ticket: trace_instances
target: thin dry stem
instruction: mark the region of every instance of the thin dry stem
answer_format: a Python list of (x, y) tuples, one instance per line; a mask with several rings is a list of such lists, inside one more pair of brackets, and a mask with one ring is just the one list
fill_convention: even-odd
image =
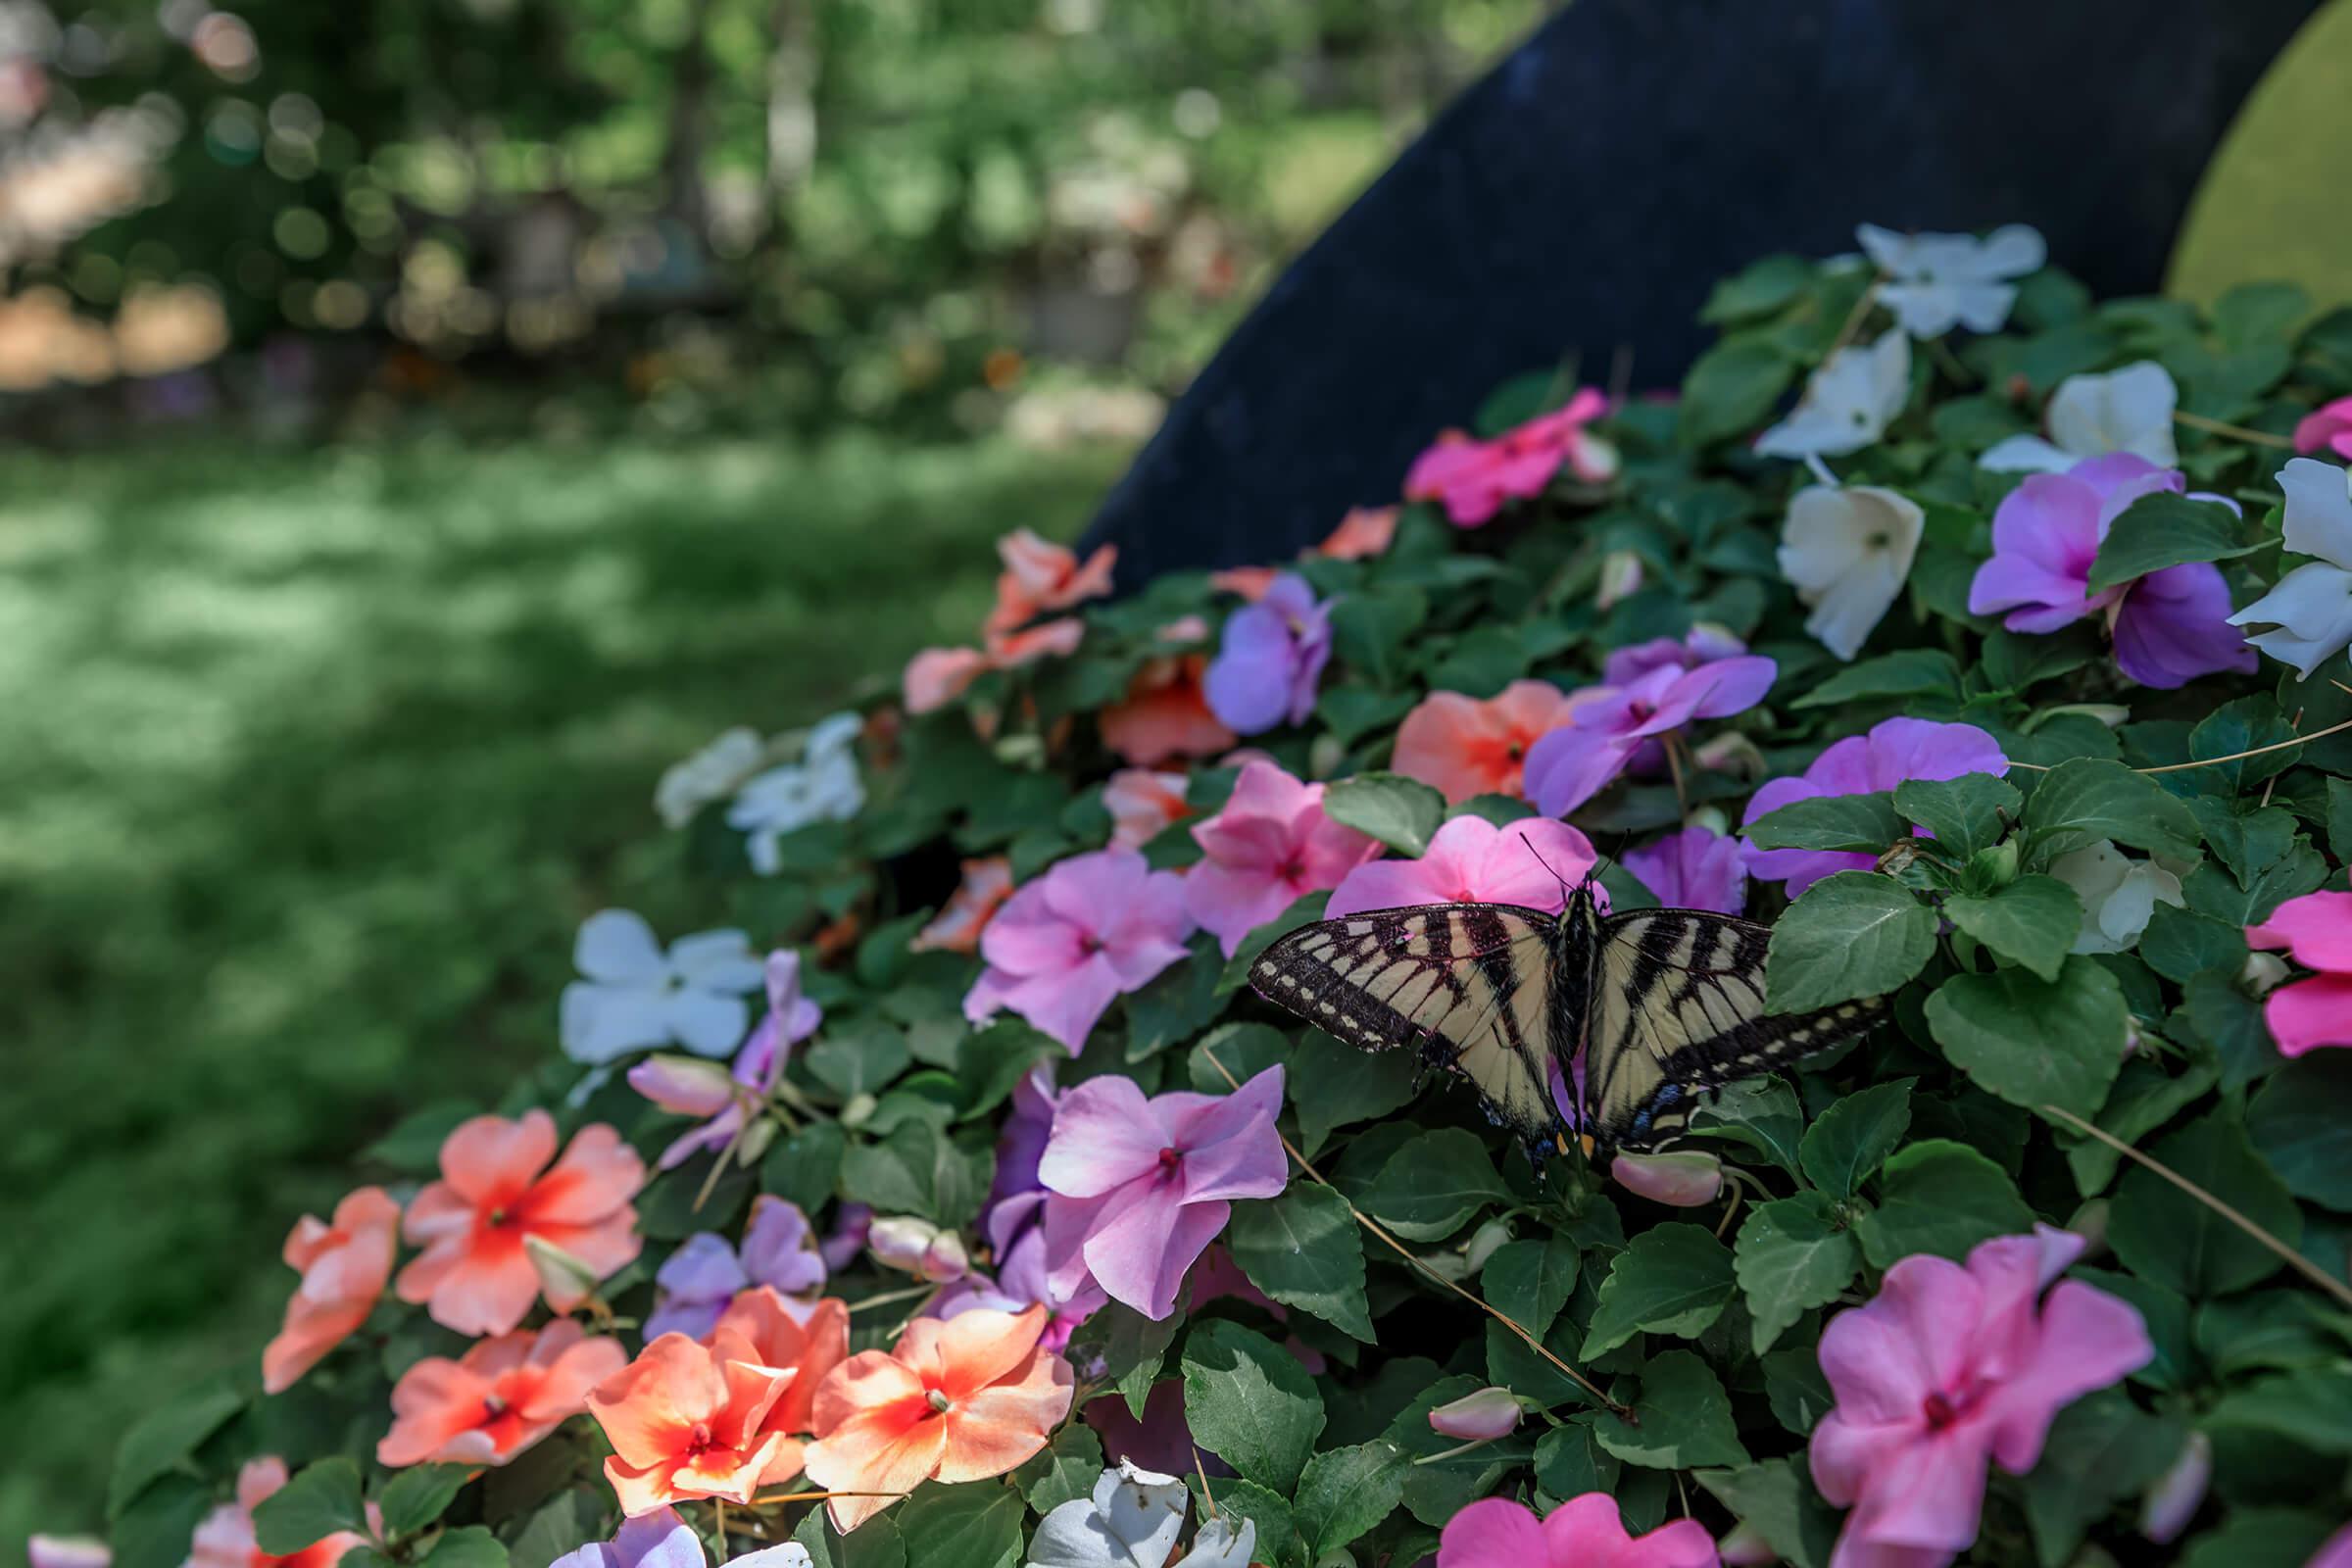
[(2176, 421), (2192, 428), (2257, 445), (2292, 451), (2295, 445), (2291, 438), (2252, 429), (2182, 411), (2175, 410), (2173, 416)]
[[(2320, 731), (2228, 756), (2185, 762), (2131, 769), (2134, 772), (2146, 775), (2162, 774), (2229, 763), (2311, 743), (2347, 730), (2352, 730), (2352, 718)], [(2050, 771), (2050, 766), (2016, 761), (2009, 766), (2034, 771)]]

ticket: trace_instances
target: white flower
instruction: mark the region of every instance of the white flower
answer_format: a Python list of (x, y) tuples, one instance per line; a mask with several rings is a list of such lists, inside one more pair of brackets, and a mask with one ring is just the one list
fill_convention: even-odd
[(2352, 645), (2352, 487), (2348, 471), (2312, 458), (2290, 459), (2276, 478), (2285, 495), (2283, 535), (2286, 551), (2318, 559), (2287, 573), (2268, 594), (2228, 618), (2231, 625), (2273, 622), (2280, 629), (2249, 635), (2245, 640), (2309, 677), (2320, 663)]
[(1116, 1470), (1103, 1471), (1090, 1498), (1064, 1502), (1046, 1515), (1028, 1547), (1027, 1568), (1248, 1568), (1255, 1542), (1255, 1523), (1244, 1520), (1238, 1536), (1223, 1517), (1203, 1523), (1191, 1550), (1171, 1564), (1169, 1559), (1181, 1531), (1189, 1497), (1183, 1482), (1121, 1461)]
[(704, 805), (727, 798), (758, 770), (764, 758), (764, 746), (758, 732), (744, 725), (728, 729), (693, 755), (671, 765), (661, 777), (655, 793), (655, 807), (667, 828), (682, 828)]
[(1924, 530), (1924, 511), (1896, 491), (1874, 486), (1835, 487), (1815, 484), (1792, 495), (1777, 556), (1783, 573), (1812, 612), (1805, 629), (1840, 660), (1851, 661), (1901, 592)]
[(2180, 877), (2175, 869), (2157, 860), (2132, 860), (2120, 853), (2110, 841), (2103, 841), (2055, 858), (2049, 872), (2075, 891), (2087, 916), (2070, 950), (2074, 954), (2122, 953), (2139, 940), (2158, 903), (2184, 907)]
[(854, 746), (864, 722), (857, 713), (843, 712), (824, 718), (808, 731), (800, 761), (768, 769), (746, 782), (728, 810), (727, 823), (747, 834), (746, 848), (755, 870), (772, 876), (779, 867), (776, 841), (780, 836), (821, 821), (852, 818), (863, 806), (865, 797)]
[(2173, 424), (2179, 390), (2171, 375), (2155, 362), (2141, 362), (2107, 374), (2083, 374), (2065, 378), (2050, 399), (2045, 416), (2051, 439), (2029, 434), (2009, 437), (1983, 454), (1980, 466), (1999, 471), (2064, 471), (2082, 459), (2127, 452), (2168, 469), (2179, 463)]
[(1997, 331), (2005, 322), (2018, 291), (2007, 279), (2034, 272), (2043, 266), (2047, 252), (2042, 236), (2031, 226), (2012, 224), (1999, 228), (1981, 240), (1970, 234), (1899, 234), (1870, 223), (1856, 229), (1862, 249), (1889, 279), (1879, 293), (1904, 332), (1921, 339), (1939, 337), (1957, 323), (1979, 333)]
[(1846, 454), (1876, 443), (1909, 398), (1910, 360), (1908, 340), (1899, 332), (1887, 333), (1868, 349), (1852, 346), (1841, 349), (1810, 376), (1804, 396), (1788, 416), (1763, 433), (1754, 449), (1761, 454), (1796, 459)]
[(705, 1057), (724, 1055), (742, 1042), (751, 1013), (743, 994), (762, 987), (763, 970), (744, 932), (728, 928), (681, 937), (664, 953), (648, 922), (630, 910), (607, 909), (587, 918), (575, 939), (575, 965), (585, 979), (566, 985), (560, 1000), (560, 1039), (564, 1054), (581, 1062), (604, 1063), (625, 1054), (676, 1043)]

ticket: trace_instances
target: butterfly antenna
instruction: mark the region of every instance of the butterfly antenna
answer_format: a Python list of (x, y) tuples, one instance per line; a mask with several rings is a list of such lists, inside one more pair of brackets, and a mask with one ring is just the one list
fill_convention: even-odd
[(1561, 874), (1545, 860), (1531, 839), (1525, 833), (1519, 835), (1523, 845), (1545, 870), (1553, 875), (1563, 893), (1563, 905), (1567, 902), (1571, 886)]

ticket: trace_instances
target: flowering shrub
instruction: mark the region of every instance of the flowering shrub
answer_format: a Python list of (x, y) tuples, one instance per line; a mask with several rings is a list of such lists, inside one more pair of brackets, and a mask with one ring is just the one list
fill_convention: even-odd
[[(1707, 302), (1724, 335), (1672, 401), (1626, 401), (1530, 376), (1420, 455), (1398, 507), (1355, 511), (1302, 557), (1109, 592), (1114, 562), (1017, 534), (974, 644), (919, 655), (895, 701), (776, 738), (733, 730), (660, 784), (714, 928), (668, 940), (623, 910), (583, 925), (548, 1065), (498, 1106), (423, 1112), (355, 1157), (368, 1186), (289, 1235), (285, 1329), (252, 1364), (169, 1396), (124, 1440), (109, 1492), (116, 1563), (475, 1568), (726, 1560), (918, 1568), (1615, 1565), (2343, 1561), (2352, 1430), (2352, 309), (2321, 316), (2291, 287), (2096, 305), (2017, 227), (1982, 238), (1864, 231), (1861, 258), (1759, 262)], [(1892, 994), (1891, 1021), (1858, 1044), (1720, 1088), (1675, 1149), (1536, 1161), (1409, 1051), (1365, 1054), (1260, 1003), (1244, 981), (1270, 941), (1311, 919), (1408, 903), (1500, 901), (1552, 911), (1589, 876), (1620, 912), (1663, 902), (1771, 922), (1763, 984), (1774, 1011)], [(92, 1565), (91, 1548), (42, 1538), (35, 1561)]]

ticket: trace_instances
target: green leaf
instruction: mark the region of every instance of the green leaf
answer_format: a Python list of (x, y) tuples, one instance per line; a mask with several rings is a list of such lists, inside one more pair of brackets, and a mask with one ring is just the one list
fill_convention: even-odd
[(1893, 791), (1893, 804), (1899, 815), (1933, 833), (1939, 849), (1962, 860), (1999, 842), (2019, 813), (2023, 798), (2018, 790), (2003, 780), (1985, 773), (1972, 773), (1948, 780), (1907, 780)]
[[(2220, 1214), (2148, 1169), (2135, 1167), (2124, 1175), (2110, 1208), (2108, 1240), (2120, 1260), (2135, 1274), (2195, 1299), (2258, 1284), (2280, 1266), (2279, 1257)], [(2242, 1126), (2218, 1110), (2160, 1141), (2149, 1156), (2229, 1205), (2291, 1249), (2302, 1235), (2302, 1217), (2285, 1186), (2254, 1151)]]
[(1812, 283), (1815, 268), (1812, 262), (1791, 254), (1782, 253), (1765, 257), (1733, 275), (1716, 281), (1698, 317), (1709, 325), (1736, 322), (1774, 313), (1795, 300)]
[(1187, 1075), (1193, 1092), (1224, 1096), (1269, 1067), (1283, 1064), (1291, 1055), (1290, 1044), (1282, 1034), (1265, 1024), (1251, 1022), (1222, 1024), (1199, 1040), (1188, 1054)]
[(462, 1122), (480, 1112), (480, 1106), (465, 1101), (441, 1101), (407, 1115), (381, 1138), (362, 1151), (359, 1156), (362, 1161), (382, 1165), (404, 1174), (423, 1176), (438, 1174), (440, 1149), (448, 1136)]
[(2045, 982), (2055, 982), (2081, 928), (2084, 910), (2072, 888), (2051, 875), (2027, 874), (1984, 897), (1955, 894), (1944, 899), (1942, 910), (1955, 926), (2009, 962), (2031, 970)]
[(888, 1513), (869, 1519), (845, 1538), (829, 1529), (826, 1508), (816, 1506), (806, 1515), (792, 1538), (810, 1552), (813, 1568), (909, 1568), (909, 1555), (895, 1515)]
[(761, 1189), (791, 1201), (811, 1215), (835, 1197), (848, 1145), (847, 1135), (836, 1121), (813, 1121), (779, 1140), (767, 1153), (760, 1167)]
[(2057, 980), (2050, 983), (2017, 968), (1953, 976), (1927, 1001), (1926, 1015), (1932, 1034), (1948, 1058), (1981, 1087), (1999, 1098), (2031, 1109), (2049, 1102), (2085, 1117), (2095, 1116), (2120, 1067), (2131, 1020), (2120, 984), (2111, 972), (2087, 956), (2068, 956)]
[(897, 1522), (902, 1539), (919, 1543), (921, 1568), (1015, 1568), (1021, 1558), (1024, 1510), (1021, 1494), (1006, 1487), (928, 1484), (918, 1490), (899, 1510)]
[(1303, 1151), (1310, 1159), (1317, 1156), (1336, 1128), (1383, 1116), (1410, 1102), (1418, 1093), (1418, 1065), (1412, 1051), (1366, 1054), (1316, 1030), (1303, 1034), (1291, 1054), (1286, 1089), (1299, 1127)]
[(446, 1531), (437, 1537), (417, 1561), (435, 1568), (510, 1568), (508, 1549), (485, 1525), (471, 1525)]
[(1721, 341), (1690, 366), (1678, 408), (1678, 442), (1688, 450), (1750, 432), (1766, 421), (1778, 400), (1794, 378), (1798, 365), (1773, 342), (1749, 338)]
[(2352, 861), (2352, 779), (2329, 777), (2327, 781), (2328, 796), (2327, 826), (2330, 851), (2339, 861)]
[(2313, 300), (2306, 290), (2294, 282), (2252, 282), (2233, 286), (2214, 302), (2210, 312), (2214, 326), (2225, 344), (2232, 349), (2249, 348), (2288, 336), (2294, 327), (2313, 312)]
[(1259, 1335), (1229, 1320), (1215, 1319), (1194, 1325), (1181, 1355), (1186, 1416), (1195, 1438), (1242, 1475), (1280, 1494), (1291, 1494), (1327, 1417), (1311, 1377), (1291, 1353)]
[(907, 1067), (911, 1059), (904, 1030), (886, 1025), (872, 1025), (844, 1032), (827, 1031), (805, 1051), (803, 1058), (812, 1075), (845, 1101), (858, 1094), (876, 1094)]
[(1845, 871), (1813, 884), (1772, 929), (1767, 964), (1768, 1011), (1778, 1013), (1802, 1011), (1892, 991), (1920, 971), (1934, 952), (1937, 923), (1935, 913), (1892, 877), (1866, 871)]
[(1838, 1204), (1822, 1193), (1803, 1193), (1758, 1205), (1742, 1226), (1736, 1246), (1735, 1272), (1750, 1311), (1754, 1351), (1761, 1354), (1807, 1310), (1836, 1298), (1862, 1266), (1862, 1252), (1853, 1233), (1840, 1222)]
[(1883, 1169), (1879, 1203), (1857, 1220), (1855, 1228), (1868, 1261), (1883, 1269), (1903, 1257), (1922, 1251), (1960, 1261), (1974, 1246), (1992, 1237), (2029, 1232), (2034, 1217), (2006, 1173), (1989, 1158), (1965, 1145), (1941, 1139), (1911, 1144), (1888, 1158)]
[(1333, 652), (1339, 662), (1384, 690), (1395, 685), (1406, 670), (1412, 636), (1428, 615), (1428, 600), (1420, 590), (1407, 586), (1394, 586), (1342, 596), (1330, 609)]
[(1409, 1464), (1399, 1446), (1383, 1438), (1362, 1444), (1316, 1454), (1305, 1464), (1293, 1504), (1295, 1526), (1300, 1538), (1309, 1544), (1311, 1560), (1319, 1561), (1349, 1544), (1382, 1522), (1398, 1505)]
[[(2213, 764), (2186, 772), (2185, 781), (2204, 793), (2235, 797), (2297, 763), (2297, 749), (2286, 746), (2298, 733), (2281, 712), (2278, 702), (2267, 694), (2256, 694), (2224, 704), (2201, 720), (2189, 734), (2188, 759)], [(2273, 747), (2280, 748), (2248, 758), (2240, 754)]]
[(1580, 1256), (1573, 1241), (1555, 1231), (1544, 1239), (1515, 1240), (1496, 1250), (1480, 1271), (1480, 1295), (1489, 1303), (1540, 1339), (1545, 1336), (1572, 1293), (1579, 1272)]
[(1903, 1079), (1860, 1090), (1830, 1104), (1806, 1131), (1798, 1153), (1804, 1176), (1830, 1198), (1841, 1200), (1853, 1197), (1901, 1140), (1910, 1123), (1910, 1097), (1914, 1080)]
[(1065, 1353), (1073, 1365), (1102, 1369), (1099, 1373), (1122, 1394), (1131, 1415), (1140, 1419), (1152, 1383), (1159, 1380), (1166, 1352), (1183, 1321), (1175, 1313), (1162, 1320), (1152, 1320), (1122, 1303), (1113, 1303), (1093, 1314), (1074, 1334)]
[(1704, 1226), (1672, 1221), (1637, 1235), (1615, 1259), (1598, 1292), (1598, 1300), (1577, 1359), (1589, 1362), (1644, 1331), (1693, 1339), (1715, 1322), (1737, 1290), (1732, 1253)]
[(2290, 853), (2296, 836), (2296, 818), (2284, 808), (2212, 796), (2196, 796), (2187, 800), (2211, 854), (2225, 865), (2242, 888), (2254, 884), (2260, 873)]
[(1714, 1466), (1745, 1466), (1750, 1458), (1740, 1443), (1728, 1396), (1713, 1370), (1694, 1352), (1675, 1348), (1652, 1357), (1641, 1370), (1641, 1392), (1631, 1402), (1641, 1421), (1638, 1427), (1604, 1411), (1593, 1427), (1600, 1446), (1630, 1464), (1673, 1470)]
[(2264, 867), (2244, 885), (2215, 862), (2208, 859), (2182, 880), (2182, 891), (2192, 910), (2240, 928), (2266, 920), (2283, 902), (2319, 889), (2328, 871), (2324, 858), (2307, 844), (2299, 842), (2283, 857)]
[(1361, 736), (1400, 720), (1415, 705), (1415, 694), (1406, 691), (1383, 692), (1359, 685), (1344, 684), (1324, 688), (1317, 701), (1316, 716), (1341, 746), (1352, 746)]
[[(1065, 1054), (1056, 1041), (1019, 1020), (1005, 1016), (962, 1039), (955, 1066), (957, 1087), (956, 1119), (963, 1122), (989, 1113), (1010, 1097), (1017, 1084), (1037, 1062), (1050, 1056), (1058, 1059)], [(1218, 970), (1217, 963), (1196, 964), (1188, 967), (1205, 970), (1212, 985)]]
[(2255, 1094), (2247, 1107), (2247, 1131), (2255, 1147), (2295, 1196), (2336, 1210), (2352, 1209), (2352, 1062), (2336, 1052), (2317, 1052), (2287, 1063)]
[(1600, 1447), (1589, 1423), (1574, 1419), (1550, 1430), (1538, 1443), (1535, 1457), (1536, 1484), (1555, 1497), (1572, 1497), (1593, 1491), (1614, 1492), (1621, 1469), (1620, 1460)]
[(1089, 1424), (1073, 1420), (1058, 1429), (1049, 1446), (1014, 1472), (1013, 1483), (1035, 1512), (1042, 1515), (1066, 1502), (1089, 1497), (1105, 1462), (1101, 1440)]
[(1768, 1401), (1778, 1422), (1789, 1433), (1801, 1437), (1809, 1435), (1815, 1425), (1836, 1403), (1819, 1363), (1816, 1346), (1796, 1346), (1771, 1351), (1758, 1358), (1763, 1372)]
[(1871, 794), (1819, 796), (1798, 800), (1767, 813), (1742, 829), (1757, 849), (1768, 850), (1790, 849), (1875, 853), (1909, 835), (1907, 825), (1897, 816), (1888, 792)]
[(1723, 1087), (1699, 1109), (1692, 1133), (1737, 1142), (1754, 1151), (1793, 1177), (1799, 1169), (1801, 1140), (1806, 1128), (1793, 1091), (1777, 1077), (1736, 1081)]
[(1467, 1375), (1455, 1375), (1431, 1384), (1395, 1415), (1382, 1435), (1402, 1449), (1410, 1461), (1401, 1499), (1416, 1521), (1440, 1527), (1470, 1501), (1490, 1494), (1505, 1474), (1532, 1458), (1532, 1446), (1517, 1436), (1457, 1452), (1458, 1441), (1435, 1432), (1427, 1423), (1430, 1410), (1477, 1390), (1480, 1381)]
[(1334, 820), (1354, 829), (1402, 854), (1416, 858), (1426, 852), (1430, 838), (1445, 819), (1446, 797), (1430, 786), (1396, 773), (1373, 772), (1329, 784), (1323, 799), (1324, 812)]
[(2198, 1349), (2218, 1377), (2256, 1371), (2302, 1371), (2334, 1366), (2344, 1355), (2348, 1325), (2342, 1315), (2317, 1293), (2299, 1287), (2255, 1292), (2204, 1303), (2194, 1314), (2194, 1339)]
[(216, 1503), (213, 1489), (191, 1476), (167, 1473), (138, 1490), (132, 1501), (113, 1514), (108, 1534), (113, 1552), (113, 1563), (121, 1568), (178, 1568), (189, 1559), (192, 1534)]
[(2245, 960), (2248, 951), (2240, 928), (2171, 904), (2157, 904), (2135, 950), (2141, 960), (2163, 977), (2180, 983), (2205, 970), (2225, 967), (2233, 977)]
[(256, 1506), (253, 1513), (256, 1543), (264, 1552), (281, 1556), (297, 1552), (341, 1530), (370, 1534), (363, 1504), (361, 1475), (356, 1462), (338, 1454), (313, 1463), (292, 1475), (287, 1484)]
[(1827, 1568), (1840, 1528), (1840, 1514), (1821, 1499), (1801, 1462), (1784, 1457), (1735, 1470), (1704, 1470), (1692, 1477), (1741, 1522), (1750, 1526), (1789, 1568)]
[(199, 1446), (243, 1409), (247, 1400), (224, 1376), (206, 1381), (162, 1401), (129, 1428), (117, 1448), (107, 1495), (107, 1517), (116, 1518), (151, 1482), (182, 1465)]
[[(1298, 1538), (1290, 1500), (1270, 1489), (1246, 1480), (1216, 1482), (1213, 1491), (1218, 1512), (1230, 1520), (1248, 1520), (1255, 1526), (1256, 1540), (1252, 1554), (1259, 1562), (1290, 1562), (1296, 1560), (1294, 1544)], [(1204, 1503), (1196, 1510), (1199, 1517), (1207, 1516)], [(1197, 1477), (1192, 1484), (1197, 1488), (1200, 1485)]]
[(386, 1532), (395, 1536), (413, 1534), (437, 1520), (471, 1476), (474, 1467), (463, 1464), (427, 1464), (411, 1467), (396, 1474), (382, 1489), (377, 1499)]
[(1269, 1298), (1328, 1320), (1360, 1342), (1372, 1343), (1374, 1337), (1364, 1295), (1364, 1262), (1358, 1228), (1344, 1198), (1330, 1187), (1298, 1181), (1275, 1199), (1235, 1203), (1225, 1241), (1235, 1263)]
[(1124, 1058), (1130, 1063), (1140, 1061), (1195, 1035), (1218, 1015), (1222, 1004), (1220, 990), (1222, 971), (1216, 939), (1203, 932), (1193, 939), (1189, 955), (1127, 997), (1125, 1007), (1130, 1028)]
[(2197, 827), (2185, 806), (2151, 780), (2115, 761), (2099, 759), (2078, 759), (2058, 764), (2040, 778), (2026, 803), (2024, 820), (2040, 854), (2053, 857), (2103, 839), (2182, 858), (2195, 857), (2198, 847)]
[(2352, 1456), (2352, 1373), (2331, 1369), (2273, 1375), (2228, 1394), (2207, 1413), (2202, 1424), (2210, 1431), (2248, 1430), (2276, 1435), (2303, 1447), (2333, 1456)]
[(2277, 1069), (2282, 1061), (2269, 1034), (2261, 1004), (2238, 989), (2234, 972), (2209, 970), (2191, 975), (2182, 987), (2184, 1004), (2168, 1019), (2170, 1026), (2187, 1038), (2203, 1042), (2213, 1050), (2224, 1090), (2236, 1090)]
[(2305, 1568), (2337, 1526), (2334, 1516), (2284, 1507), (2233, 1509), (2221, 1525), (2190, 1540), (2176, 1568)]
[(2117, 1500), (2138, 1494), (2161, 1476), (2179, 1455), (2188, 1434), (2179, 1422), (2142, 1413), (2128, 1396), (2115, 1390), (2098, 1390), (2061, 1410), (2050, 1428), (2041, 1458), (2028, 1475), (2024, 1486), (2028, 1523), (2043, 1568), (2057, 1568), (2073, 1559), (2090, 1526), (2103, 1517)]
[(868, 1203), (879, 1213), (918, 1215), (946, 1228), (961, 1228), (975, 1218), (993, 1177), (992, 1150), (969, 1140), (940, 1136), (920, 1123), (910, 1122), (898, 1127), (882, 1142), (852, 1147), (844, 1157), (841, 1186), (844, 1197)]
[(510, 1568), (548, 1568), (553, 1562), (578, 1548), (584, 1541), (603, 1537), (607, 1504), (582, 1487), (569, 1487), (541, 1504), (532, 1514), (510, 1547)]
[(2093, 594), (2178, 564), (2226, 560), (2248, 554), (2262, 546), (2232, 508), (2218, 502), (2193, 500), (2177, 492), (2161, 491), (2140, 497), (2118, 515), (2100, 544), (2090, 571), (2089, 586)]
[[(2166, 1122), (2214, 1086), (2218, 1074), (2210, 1067), (2195, 1063), (2186, 1064), (2177, 1076), (2143, 1057), (2126, 1063), (2094, 1124), (2129, 1146)], [(2080, 1193), (2086, 1198), (2103, 1191), (2112, 1180), (2123, 1157), (2104, 1142), (2083, 1136), (2068, 1144), (2071, 1133), (2060, 1134)]]
[(1838, 670), (1789, 703), (1794, 710), (1840, 705), (1861, 699), (1939, 694), (1957, 697), (1961, 690), (1960, 667), (1953, 656), (1940, 650), (1907, 649), (1862, 662)]
[(1398, 1149), (1357, 1197), (1357, 1204), (1407, 1241), (1435, 1241), (1449, 1235), (1483, 1205), (1507, 1196), (1479, 1138), (1459, 1128), (1419, 1133)]

